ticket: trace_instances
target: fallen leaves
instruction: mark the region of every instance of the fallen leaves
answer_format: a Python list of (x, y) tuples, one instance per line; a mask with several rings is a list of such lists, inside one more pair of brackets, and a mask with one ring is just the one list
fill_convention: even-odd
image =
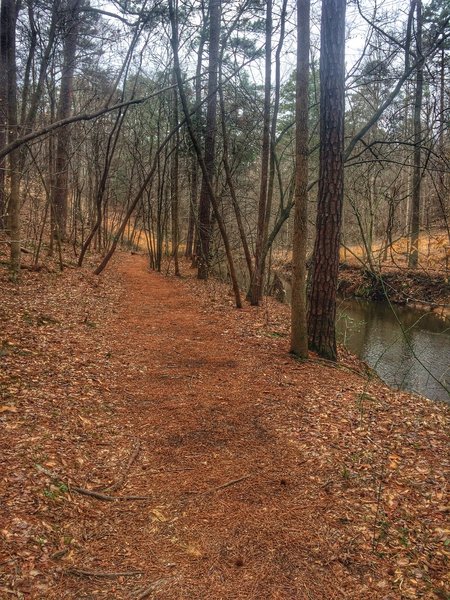
[[(359, 599), (437, 598), (444, 589), (449, 543), (446, 479), (448, 471), (445, 429), (449, 416), (444, 406), (390, 391), (377, 380), (368, 378), (360, 361), (346, 354), (337, 368), (316, 360), (300, 363), (287, 356), (288, 309), (269, 299), (261, 309), (234, 310), (224, 285), (148, 274), (142, 258), (122, 257), (100, 280), (75, 269), (61, 275), (26, 273), (19, 293), (5, 280), (0, 317), (4, 340), (0, 348), (2, 365), (0, 419), (2, 434), (0, 449), (5, 470), (1, 477), (0, 550), (9, 562), (2, 564), (1, 588), (35, 599), (90, 597), (121, 600), (156, 595), (172, 600), (184, 598), (334, 598)], [(94, 575), (68, 577), (70, 568)], [(116, 497), (130, 498), (129, 502), (116, 502)]]
[(18, 410), (16, 406), (10, 405), (1, 405), (0, 408), (0, 413), (6, 413), (8, 412), (17, 413)]

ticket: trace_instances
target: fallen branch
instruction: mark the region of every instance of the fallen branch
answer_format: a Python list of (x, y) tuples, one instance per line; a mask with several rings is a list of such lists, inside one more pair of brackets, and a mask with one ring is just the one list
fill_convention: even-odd
[(175, 576), (171, 578), (162, 578), (155, 581), (146, 588), (141, 591), (136, 598), (136, 600), (143, 600), (149, 596), (149, 595), (158, 590), (166, 584), (171, 580), (176, 579)]
[(149, 496), (137, 496), (133, 495), (121, 496), (113, 496), (94, 491), (79, 487), (74, 486), (70, 486), (70, 490), (83, 495), (95, 498), (99, 500), (106, 501), (121, 501), (144, 500), (149, 500), (152, 498)]
[(218, 491), (224, 489), (241, 482), (244, 480), (248, 479), (250, 477), (250, 473), (237, 479), (232, 480), (221, 485), (217, 487), (213, 490), (211, 491)]
[(114, 483), (103, 488), (104, 490), (108, 490), (109, 492), (114, 491), (122, 487), (130, 470), (138, 455), (140, 450), (140, 442), (141, 441), (137, 440), (134, 450), (129, 459), (123, 471), (123, 475), (119, 479), (119, 480)]
[(70, 549), (67, 548), (57, 551), (50, 555), (50, 559), (53, 560), (58, 560), (65, 556), (69, 551), (69, 550)]
[[(80, 487), (67, 484), (67, 487), (73, 492), (79, 493), (79, 494), (95, 498), (99, 500), (112, 502), (113, 501), (121, 501), (144, 500), (151, 500), (150, 496), (129, 495), (125, 496), (113, 496), (96, 491), (87, 489)], [(37, 464), (35, 468), (55, 481), (62, 481), (62, 478), (56, 473)]]
[(187, 494), (198, 495), (203, 495), (213, 493), (229, 487), (233, 485), (237, 484), (247, 479), (252, 475), (247, 474), (239, 478), (231, 480), (217, 487), (208, 489), (208, 490), (203, 491), (191, 490), (187, 490), (183, 493)]
[(130, 577), (144, 574), (143, 571), (116, 572), (103, 572), (91, 571), (82, 569), (74, 568), (70, 568), (66, 570), (66, 573), (81, 577), (89, 577), (104, 578), (113, 579), (119, 577)]

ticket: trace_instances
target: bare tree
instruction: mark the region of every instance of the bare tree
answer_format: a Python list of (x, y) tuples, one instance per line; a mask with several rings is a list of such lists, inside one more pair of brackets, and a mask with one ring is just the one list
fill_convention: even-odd
[(423, 134), (422, 129), (421, 113), (422, 109), (423, 85), (422, 39), (422, 4), (421, 0), (411, 0), (416, 7), (416, 42), (415, 47), (416, 55), (419, 61), (416, 72), (415, 89), (413, 126), (414, 130), (414, 147), (411, 208), (410, 243), (410, 251), (408, 263), (410, 268), (416, 268), (418, 264), (419, 252), (420, 217), (421, 201), (422, 174), (421, 155), (421, 139)]
[[(66, 119), (70, 116), (76, 53), (80, 22), (79, 12), (81, 0), (66, 0), (65, 8), (64, 37), (63, 61), (57, 119), (58, 121)], [(66, 235), (68, 180), (69, 156), (69, 146), (70, 138), (66, 130), (60, 129), (57, 135), (55, 165), (55, 183), (52, 193), (51, 201), (55, 217), (55, 225), (59, 239), (64, 239)]]

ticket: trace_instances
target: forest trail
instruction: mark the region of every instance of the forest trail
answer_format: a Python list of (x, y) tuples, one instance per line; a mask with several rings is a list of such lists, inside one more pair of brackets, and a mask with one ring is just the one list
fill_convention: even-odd
[[(64, 333), (46, 317), (46, 359), (51, 367), (41, 397), (36, 387), (30, 409), (25, 392), (12, 412), (5, 411), (6, 431), (4, 455), (8, 470), (1, 489), (6, 508), (5, 540), (6, 574), (0, 585), (20, 598), (129, 600), (151, 598), (184, 600), (398, 598), (398, 576), (408, 591), (439, 589), (445, 569), (439, 552), (444, 515), (439, 512), (445, 478), (443, 408), (418, 398), (405, 417), (400, 415), (407, 395), (393, 393), (377, 380), (370, 382), (348, 369), (329, 366), (317, 361), (300, 363), (287, 355), (287, 341), (267, 308), (234, 310), (223, 286), (149, 272), (144, 257), (121, 254), (104, 279), (72, 280), (69, 297), (63, 293), (51, 302), (73, 316)], [(432, 496), (418, 497), (418, 489), (433, 477)], [(414, 535), (421, 554), (402, 542), (401, 536)], [(39, 381), (43, 365), (29, 374), (30, 381)], [(426, 563), (428, 580), (416, 576)], [(118, 498), (123, 500), (103, 501), (98, 494)], [(109, 293), (108, 276), (118, 289)], [(379, 521), (393, 523), (387, 529)]]

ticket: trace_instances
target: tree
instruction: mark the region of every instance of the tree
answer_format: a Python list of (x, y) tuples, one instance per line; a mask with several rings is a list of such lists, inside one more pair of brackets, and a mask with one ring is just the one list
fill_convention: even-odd
[(217, 94), (220, 27), (220, 0), (209, 0), (209, 30), (208, 61), (208, 97), (204, 141), (204, 161), (208, 176), (203, 176), (200, 195), (198, 221), (198, 279), (207, 279), (209, 274), (211, 227), (211, 200), (209, 188), (214, 176), (216, 147), (217, 111)]
[[(178, 95), (177, 90), (175, 87), (172, 92), (173, 99), (172, 104), (172, 119), (173, 127), (177, 128), (173, 140), (171, 160), (171, 223), (172, 245), (172, 255), (174, 259), (175, 275), (180, 276), (178, 255), (179, 251), (179, 190), (180, 188), (178, 184), (179, 176), (179, 152), (180, 140), (179, 131), (177, 127), (179, 122), (178, 113)], [(176, 85), (176, 75), (174, 71), (173, 76), (173, 81)]]
[[(75, 62), (80, 22), (80, 14), (81, 0), (67, 0), (64, 7), (66, 12), (64, 26), (64, 36), (63, 59), (59, 100), (57, 115), (57, 120), (62, 120), (70, 117), (73, 86), (73, 81), (75, 69)], [(59, 239), (64, 239), (66, 235), (68, 180), (70, 137), (67, 130), (61, 129), (57, 133), (55, 167), (56, 173), (51, 202), (54, 211), (56, 232)]]
[(411, 209), (410, 242), (410, 251), (408, 263), (410, 268), (416, 268), (418, 264), (419, 250), (420, 217), (421, 199), (422, 176), (421, 153), (422, 123), (421, 117), (423, 90), (423, 72), (422, 49), (422, 5), (421, 0), (412, 0), (416, 5), (416, 40), (415, 47), (416, 55), (419, 61), (416, 72), (415, 87), (413, 127), (414, 131), (414, 146)]
[[(2, 0), (0, 7), (0, 149), (6, 146), (8, 138), (8, 107), (7, 103), (8, 85), (8, 46), (9, 24), (9, 13), (10, 7), (8, 2)], [(6, 161), (3, 156), (0, 160), (0, 229), (4, 229), (6, 218), (7, 202), (5, 184), (6, 179), (5, 174)]]
[[(1, 42), (2, 66), (6, 66), (6, 83), (3, 79), (5, 74), (1, 75), (2, 85), (1, 93), (6, 92), (7, 117), (6, 121), (8, 134), (7, 138), (9, 143), (13, 142), (17, 136), (18, 119), (17, 108), (17, 78), (16, 55), (16, 23), (20, 5), (13, 0), (2, 0), (1, 7)], [(19, 151), (16, 149), (9, 154), (9, 196), (7, 218), (7, 226), (10, 238), (10, 264), (11, 276), (13, 280), (18, 280), (20, 275), (21, 251), (20, 207)], [(4, 194), (4, 179), (0, 184), (3, 188), (0, 194)], [(0, 210), (3, 208), (0, 203)], [(4, 195), (2, 201), (4, 205)]]
[(312, 264), (311, 287), (309, 299), (308, 322), (309, 347), (323, 357), (333, 360), (337, 359), (336, 335), (335, 330), (337, 284), (344, 183), (344, 124), (345, 102), (344, 92), (345, 84), (345, 22), (346, 0), (324, 0), (322, 6), (320, 64), (320, 144), (318, 200), (316, 226), (316, 234)]
[[(171, 26), (171, 42), (173, 54), (174, 66), (182, 108), (190, 137), (195, 150), (203, 178), (203, 182), (206, 187), (209, 198), (225, 249), (229, 271), (235, 297), (236, 307), (241, 309), (242, 305), (233, 257), (229, 240), (225, 225), (221, 214), (206, 161), (206, 152), (204, 157), (193, 125), (184, 88), (180, 65), (178, 49), (179, 45), (178, 26), (173, 0), (169, 0), (169, 10)], [(211, 89), (211, 96), (217, 96), (217, 87)], [(210, 94), (208, 94), (208, 103), (210, 100)], [(217, 0), (211, 0), (212, 4)]]
[(291, 352), (302, 358), (307, 358), (308, 351), (306, 280), (307, 222), (308, 186), (308, 152), (309, 130), (308, 125), (309, 109), (309, 63), (310, 41), (310, 0), (297, 0), (297, 66), (296, 89), (296, 163), (295, 186), (295, 202), (292, 271), (291, 331)]

